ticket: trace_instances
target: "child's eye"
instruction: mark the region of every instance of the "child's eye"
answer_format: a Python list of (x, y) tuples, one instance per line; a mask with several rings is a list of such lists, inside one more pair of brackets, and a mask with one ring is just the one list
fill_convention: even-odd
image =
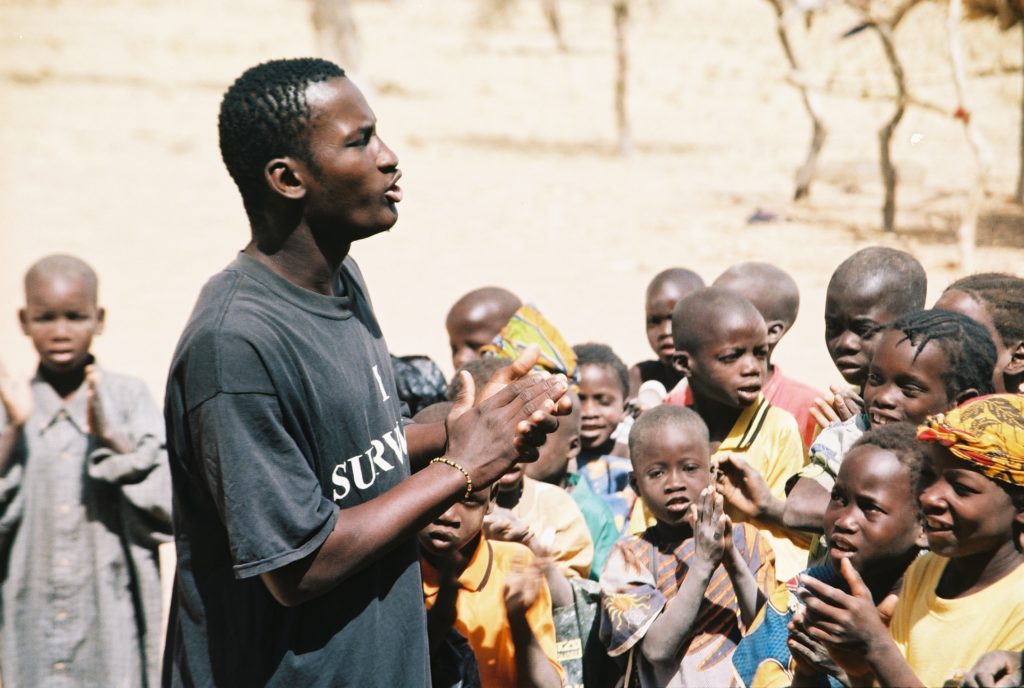
[(863, 339), (870, 339), (882, 329), (876, 323), (868, 321), (870, 322), (864, 322), (856, 323), (853, 328), (853, 332)]
[(877, 386), (881, 384), (881, 378), (878, 374), (873, 371), (869, 371), (866, 381), (868, 385)]
[(845, 501), (843, 498), (842, 494), (835, 490), (833, 490), (830, 495), (830, 500), (835, 503), (839, 505), (844, 505)]
[(647, 472), (648, 478), (656, 478), (660, 477), (664, 472), (660, 469), (655, 469)]
[(923, 391), (919, 387), (912, 385), (905, 385), (900, 388), (904, 396), (910, 398), (914, 398), (920, 395)]

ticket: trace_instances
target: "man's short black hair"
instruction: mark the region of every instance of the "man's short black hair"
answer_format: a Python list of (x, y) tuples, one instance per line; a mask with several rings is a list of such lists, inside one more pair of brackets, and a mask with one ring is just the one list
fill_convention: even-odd
[(226, 90), (221, 104), (218, 124), (221, 155), (229, 173), (239, 189), (248, 215), (254, 218), (265, 193), (264, 168), (267, 162), (277, 157), (295, 156), (312, 165), (305, 129), (308, 124), (310, 112), (306, 99), (306, 91), (311, 84), (345, 76), (345, 71), (332, 62), (316, 58), (299, 58), (268, 61), (248, 69)]

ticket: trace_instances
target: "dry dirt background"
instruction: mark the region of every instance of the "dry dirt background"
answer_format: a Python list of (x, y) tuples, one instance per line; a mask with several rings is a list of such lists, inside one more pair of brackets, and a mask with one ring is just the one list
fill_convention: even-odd
[[(630, 101), (637, 152), (630, 160), (615, 156), (612, 111), (612, 26), (609, 6), (601, 0), (562, 0), (568, 53), (558, 53), (535, 0), (519, 0), (516, 11), (486, 30), (479, 26), (480, 3), (467, 0), (366, 0), (355, 4), (364, 57), (356, 80), (370, 92), (383, 136), (401, 157), (406, 195), (395, 230), (355, 246), (393, 352), (430, 354), (451, 372), (442, 318), (459, 294), (483, 284), (505, 285), (537, 304), (572, 342), (606, 340), (630, 363), (648, 355), (643, 329), (643, 290), (651, 275), (670, 265), (688, 265), (710, 280), (733, 261), (771, 260), (793, 274), (803, 291), (802, 316), (775, 356), (791, 374), (820, 386), (838, 380), (822, 345), (823, 290), (833, 267), (855, 249), (875, 242), (906, 248), (922, 259), (931, 277), (930, 302), (957, 273), (953, 230), (974, 165), (955, 119), (912, 108), (897, 133), (895, 153), (902, 175), (896, 235), (880, 233), (876, 130), (889, 114), (891, 88), (876, 37), (869, 31), (838, 41), (855, 18), (840, 9), (820, 19), (798, 44), (826, 86), (825, 107), (832, 132), (809, 203), (791, 204), (792, 177), (809, 137), (808, 125), (774, 35), (774, 14), (762, 0), (638, 0), (631, 31), (632, 73)], [(0, 7), (0, 279), (0, 356), (14, 371), (31, 372), (33, 352), (16, 327), (21, 275), (33, 259), (58, 251), (79, 254), (98, 268), (109, 327), (94, 348), (107, 365), (144, 377), (159, 399), (171, 353), (201, 285), (245, 244), (248, 229), (237, 194), (220, 162), (216, 142), (216, 114), (221, 92), (245, 68), (268, 58), (311, 54), (314, 42), (303, 0), (4, 0)], [(1024, 214), (1008, 202), (1015, 180), (1021, 85), (1021, 37), (981, 22), (964, 34), (976, 120), (997, 154), (980, 234), (978, 268), (1021, 272), (1024, 265)], [(929, 3), (913, 10), (896, 34), (915, 95), (953, 110), (941, 6)], [(746, 223), (758, 207), (777, 216), (773, 223)]]

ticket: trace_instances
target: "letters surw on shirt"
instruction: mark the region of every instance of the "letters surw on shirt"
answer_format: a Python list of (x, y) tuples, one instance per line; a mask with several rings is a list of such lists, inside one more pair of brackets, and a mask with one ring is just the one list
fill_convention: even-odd
[(367, 450), (336, 465), (332, 475), (332, 482), (335, 487), (332, 499), (338, 504), (350, 494), (353, 485), (360, 490), (366, 490), (373, 486), (378, 477), (393, 470), (398, 465), (406, 465), (408, 458), (408, 449), (403, 427), (400, 421), (394, 428), (383, 434), (381, 438), (372, 440)]

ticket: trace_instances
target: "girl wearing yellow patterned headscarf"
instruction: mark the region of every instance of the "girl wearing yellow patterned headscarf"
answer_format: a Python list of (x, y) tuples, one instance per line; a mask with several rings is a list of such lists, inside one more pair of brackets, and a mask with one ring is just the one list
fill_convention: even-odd
[(1024, 394), (997, 394), (975, 398), (948, 412), (929, 417), (918, 431), (918, 440), (934, 441), (943, 445), (955, 456), (971, 463), (990, 478), (1014, 485), (1024, 485)]

